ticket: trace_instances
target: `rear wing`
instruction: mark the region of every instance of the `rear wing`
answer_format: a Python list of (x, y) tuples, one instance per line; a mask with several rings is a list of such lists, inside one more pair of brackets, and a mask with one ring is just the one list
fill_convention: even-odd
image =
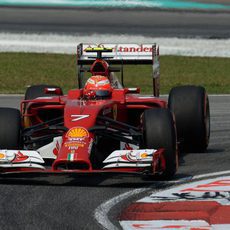
[(122, 65), (123, 70), (123, 65), (128, 64), (130, 65), (135, 64), (152, 65), (153, 88), (153, 92), (154, 96), (159, 96), (159, 80), (160, 74), (159, 51), (159, 47), (156, 43), (152, 44), (114, 44), (108, 43), (98, 44), (86, 43), (82, 43), (77, 46), (77, 57), (78, 77), (79, 81), (82, 76), (82, 71), (86, 65), (91, 65), (97, 58), (102, 59), (106, 61), (110, 65)]
[[(103, 59), (104, 59), (110, 64), (151, 64), (153, 63), (153, 59), (157, 56), (159, 48), (156, 44), (108, 44), (110, 43), (96, 44), (82, 43), (77, 46), (77, 56), (78, 64), (91, 64), (97, 58), (97, 54), (94, 52), (97, 50), (103, 52)], [(92, 50), (92, 52), (89, 51)]]

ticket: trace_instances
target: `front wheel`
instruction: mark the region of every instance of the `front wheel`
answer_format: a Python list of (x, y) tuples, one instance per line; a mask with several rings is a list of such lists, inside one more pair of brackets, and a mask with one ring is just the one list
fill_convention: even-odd
[(173, 88), (170, 92), (169, 96), (168, 105), (169, 109), (174, 113), (176, 121), (177, 134), (178, 140), (180, 143), (180, 148), (182, 152), (204, 152), (207, 148), (209, 142), (210, 132), (210, 113), (208, 96), (204, 88), (200, 86), (181, 86)]
[(20, 112), (18, 109), (10, 108), (0, 108), (0, 149), (19, 149), (21, 146), (21, 117)]
[(173, 117), (171, 113), (168, 109), (162, 109), (153, 109), (145, 110), (143, 116), (143, 131), (144, 143), (145, 147), (151, 149), (155, 149), (164, 148), (164, 156), (166, 165), (166, 169), (160, 177), (163, 179), (168, 179), (174, 176), (176, 172), (177, 168), (177, 147), (176, 132)]

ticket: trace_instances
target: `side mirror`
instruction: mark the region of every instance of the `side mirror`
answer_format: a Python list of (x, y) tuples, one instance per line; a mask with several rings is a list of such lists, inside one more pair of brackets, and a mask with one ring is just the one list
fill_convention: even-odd
[(50, 94), (59, 95), (63, 95), (63, 93), (61, 89), (62, 88), (45, 88), (45, 94)]
[(135, 93), (139, 94), (140, 92), (140, 87), (136, 87), (138, 88), (125, 88), (125, 92), (126, 94), (129, 93)]

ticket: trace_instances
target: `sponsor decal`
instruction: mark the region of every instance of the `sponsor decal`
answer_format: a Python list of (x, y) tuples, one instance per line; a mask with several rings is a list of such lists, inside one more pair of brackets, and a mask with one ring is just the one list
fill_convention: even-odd
[(89, 117), (91, 115), (73, 115), (75, 114), (71, 115), (71, 119), (73, 119), (70, 121), (75, 122)]
[(69, 150), (77, 150), (79, 146), (80, 147), (84, 147), (85, 142), (80, 143), (79, 141), (69, 141), (71, 142), (66, 142), (65, 145), (66, 148), (67, 146)]
[(80, 145), (76, 143), (71, 143), (74, 145), (71, 146), (70, 144), (68, 147), (69, 150), (76, 150), (80, 147), (83, 147), (85, 145), (80, 146)]
[(89, 137), (89, 133), (88, 132), (85, 128), (81, 127), (76, 127), (72, 128), (67, 132), (66, 137), (69, 139), (74, 141), (75, 140), (81, 140), (87, 137)]
[(79, 148), (80, 147), (84, 147), (86, 143), (85, 140), (85, 139), (89, 137), (89, 133), (88, 132), (85, 128), (81, 127), (74, 127), (67, 132), (66, 136), (68, 140), (63, 144), (71, 150), (75, 150)]
[(66, 148), (67, 146), (69, 150), (76, 150), (80, 147), (84, 147), (86, 143), (83, 141), (69, 141), (64, 144)]
[(5, 159), (6, 155), (4, 153), (0, 153), (0, 159)]
[[(113, 57), (113, 60), (120, 60), (121, 58), (125, 60), (152, 60), (152, 56), (154, 55), (154, 56), (158, 55), (156, 51), (158, 49), (157, 48), (156, 44), (107, 44), (103, 43), (105, 44), (83, 44), (83, 52), (81, 56), (80, 57), (81, 60), (87, 60), (91, 58), (92, 57), (96, 57), (96, 53), (92, 53), (99, 50), (103, 52), (103, 50), (108, 50), (108, 46), (110, 51), (112, 51), (113, 52), (106, 53), (102, 56), (107, 57)], [(91, 54), (90, 49), (92, 52)]]
[(212, 200), (224, 205), (230, 205), (230, 176), (229, 179), (219, 180), (213, 180), (209, 182), (208, 181), (201, 183), (202, 182), (198, 182), (193, 186), (188, 186), (184, 187), (186, 188), (169, 190), (169, 192), (161, 192), (161, 194), (152, 194), (150, 197), (152, 201), (152, 202), (171, 201), (203, 201)]
[(117, 47), (117, 51), (120, 52), (131, 52), (129, 53), (138, 52), (151, 52), (153, 51), (152, 47), (145, 46), (142, 44), (139, 46), (131, 46), (129, 47), (125, 46), (121, 46), (121, 45)]
[(12, 160), (13, 163), (20, 162), (27, 160), (29, 157), (23, 154), (22, 152), (18, 151), (19, 152), (15, 154), (15, 157), (13, 161)]
[(140, 154), (141, 158), (147, 158), (148, 157), (148, 153), (146, 152)]
[(156, 200), (161, 201), (185, 201), (183, 200), (192, 201), (198, 201), (202, 200), (203, 201), (212, 199), (224, 203), (229, 203), (230, 205), (230, 198), (229, 200), (230, 194), (229, 190), (228, 192), (201, 192), (197, 193), (185, 192), (176, 192), (174, 193), (170, 196), (152, 196), (152, 200), (153, 198), (155, 202)]
[(219, 191), (217, 192), (223, 191), (228, 188), (230, 187), (230, 179), (226, 179), (224, 180), (219, 180), (211, 182), (212, 183), (197, 185), (196, 187), (188, 188), (187, 188), (181, 191), (188, 191), (205, 192), (215, 192)]
[[(156, 49), (154, 45), (148, 44), (121, 44), (117, 45), (111, 44), (107, 44), (112, 50), (112, 52), (119, 53), (152, 53)], [(105, 45), (103, 44), (98, 44), (96, 47), (96, 48), (100, 48), (103, 52), (103, 47), (105, 50)], [(88, 47), (84, 48), (84, 52), (88, 51), (89, 48), (93, 48), (95, 49), (95, 44), (94, 47), (92, 47), (90, 44)]]

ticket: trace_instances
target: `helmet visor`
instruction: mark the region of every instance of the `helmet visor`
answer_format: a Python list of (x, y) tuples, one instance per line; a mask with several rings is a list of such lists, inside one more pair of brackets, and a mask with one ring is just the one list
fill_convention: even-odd
[(95, 93), (96, 91), (96, 96), (99, 97), (109, 97), (111, 94), (112, 93), (108, 90), (96, 90)]

